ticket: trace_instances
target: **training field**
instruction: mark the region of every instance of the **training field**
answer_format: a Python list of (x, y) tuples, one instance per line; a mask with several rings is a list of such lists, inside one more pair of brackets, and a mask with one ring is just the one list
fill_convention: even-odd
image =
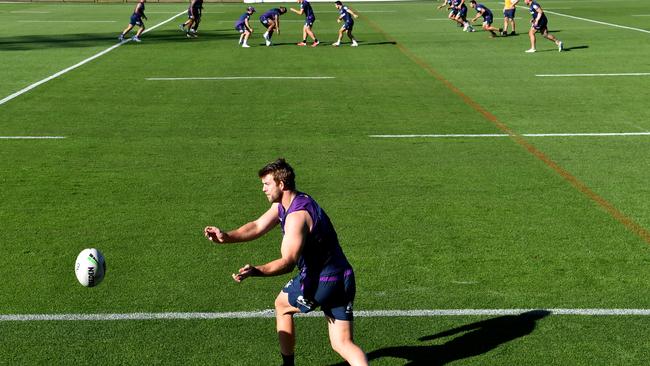
[[(333, 3), (314, 3), (320, 47), (299, 47), (303, 18), (288, 11), (272, 47), (264, 47), (259, 14), (281, 4), (255, 4), (251, 49), (239, 48), (233, 24), (247, 5), (206, 3), (198, 39), (187, 39), (179, 29), (188, 5), (147, 3), (147, 29), (140, 42), (117, 43), (118, 34), (127, 24), (135, 4), (0, 3), (0, 364), (117, 364), (272, 365), (280, 363), (272, 310), (274, 298), (290, 277), (252, 278), (237, 285), (229, 275), (246, 263), (262, 264), (279, 257), (280, 229), (252, 243), (217, 247), (201, 235), (207, 224), (232, 230), (269, 208), (256, 171), (269, 161), (283, 156), (296, 168), (298, 188), (313, 195), (332, 219), (357, 278), (355, 338), (375, 365), (645, 365), (650, 355), (650, 69), (650, 13), (645, 0), (542, 0), (552, 33), (564, 42), (565, 51), (537, 35), (537, 53), (528, 54), (529, 15), (522, 0), (517, 12), (517, 36), (492, 38), (475, 23), (477, 32), (466, 33), (446, 19), (446, 10), (435, 10), (440, 1), (348, 3), (360, 15), (353, 30), (361, 46), (332, 48), (338, 27)], [(297, 317), (297, 364), (334, 365), (342, 361), (329, 345), (325, 320), (320, 316)], [(108, 274), (97, 288), (83, 288), (72, 272), (77, 253), (86, 247), (99, 247), (107, 258)], [(486, 1), (500, 27), (502, 2)]]

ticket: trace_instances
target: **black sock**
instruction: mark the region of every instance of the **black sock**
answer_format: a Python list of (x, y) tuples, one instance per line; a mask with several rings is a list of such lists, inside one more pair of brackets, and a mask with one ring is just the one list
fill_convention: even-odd
[(285, 355), (281, 353), (281, 354), (283, 361), (283, 366), (294, 366), (294, 355)]

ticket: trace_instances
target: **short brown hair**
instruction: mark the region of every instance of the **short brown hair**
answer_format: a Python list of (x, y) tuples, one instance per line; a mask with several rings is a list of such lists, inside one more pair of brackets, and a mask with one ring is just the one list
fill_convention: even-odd
[(284, 182), (285, 188), (291, 190), (295, 190), (295, 174), (293, 168), (286, 162), (284, 158), (280, 158), (270, 163), (269, 163), (259, 170), (258, 175), (261, 178), (269, 174), (273, 176), (275, 183)]

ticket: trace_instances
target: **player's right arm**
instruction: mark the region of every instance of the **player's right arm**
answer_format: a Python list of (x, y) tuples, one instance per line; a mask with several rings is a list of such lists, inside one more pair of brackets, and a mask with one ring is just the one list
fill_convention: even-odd
[(473, 23), (474, 22), (480, 17), (483, 15), (484, 11), (483, 9), (480, 9), (477, 13), (475, 17), (470, 20), (469, 23)]
[(354, 18), (358, 18), (358, 15), (351, 10), (352, 9), (346, 8), (346, 12), (353, 16)]
[(213, 226), (209, 226), (204, 229), (204, 236), (213, 242), (223, 244), (250, 241), (258, 238), (265, 234), (279, 223), (278, 209), (277, 207), (278, 203), (274, 203), (268, 211), (267, 211), (256, 220), (249, 222), (234, 230), (228, 231), (227, 232)]
[(280, 34), (279, 25), (280, 22), (279, 21), (280, 18), (278, 14), (274, 15), (274, 21), (275, 19), (274, 25), (275, 31), (279, 34)]

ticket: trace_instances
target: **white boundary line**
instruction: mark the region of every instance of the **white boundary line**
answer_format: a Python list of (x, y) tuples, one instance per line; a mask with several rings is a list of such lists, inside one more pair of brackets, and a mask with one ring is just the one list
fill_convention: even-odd
[[(11, 100), (41, 85), (62, 75), (79, 67), (104, 55), (132, 40), (129, 38), (106, 49), (78, 63), (56, 73), (48, 77), (30, 85), (0, 100), (0, 106)], [(162, 25), (163, 25), (186, 13), (186, 9), (170, 18), (150, 28), (146, 29), (144, 33), (151, 31)]]
[(545, 10), (545, 12), (556, 15), (570, 18), (585, 21), (613, 27), (621, 28), (624, 29), (637, 31), (650, 34), (650, 31), (642, 29), (625, 26), (609, 23), (604, 22), (590, 19), (578, 17), (560, 13)]
[(67, 137), (63, 136), (0, 136), (0, 139), (49, 139), (64, 139)]
[(612, 76), (650, 76), (650, 73), (601, 73), (599, 74), (593, 73), (591, 74), (536, 74), (535, 77), (591, 77)]
[[(22, 314), (0, 315), (0, 322), (9, 321), (99, 321), (122, 320), (186, 320), (197, 319), (201, 320), (218, 319), (248, 319), (271, 318), (276, 317), (273, 309), (259, 311), (241, 312), (195, 312), (127, 313), (85, 314)], [(451, 316), (497, 316), (518, 315), (531, 312), (547, 312), (551, 315), (598, 316), (650, 316), (650, 309), (565, 309), (561, 308), (541, 309), (534, 309), (446, 309), (424, 310), (372, 310), (355, 312), (355, 317), (428, 317)], [(322, 312), (318, 311), (306, 314), (297, 314), (302, 317), (323, 317)]]
[[(450, 138), (465, 137), (472, 138), (495, 137), (508, 137), (508, 134), (398, 134), (394, 135), (369, 135), (369, 137), (376, 138)], [(578, 137), (587, 136), (591, 137), (610, 136), (650, 136), (650, 132), (625, 132), (621, 133), (556, 133), (534, 134), (521, 134), (521, 136), (532, 137)]]
[(227, 77), (157, 77), (147, 78), (144, 80), (151, 81), (174, 81), (197, 80), (240, 80), (251, 79), (255, 80), (266, 79), (294, 79), (298, 80), (307, 79), (333, 79), (336, 77), (328, 76), (299, 77), (283, 76), (257, 76), (259, 77), (251, 76), (231, 76)]

